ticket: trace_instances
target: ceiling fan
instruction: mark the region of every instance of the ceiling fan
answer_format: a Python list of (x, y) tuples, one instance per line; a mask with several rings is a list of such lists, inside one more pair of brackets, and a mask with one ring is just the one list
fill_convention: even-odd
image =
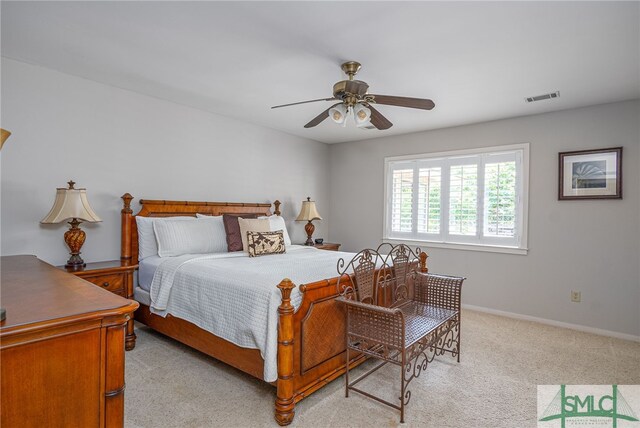
[(368, 94), (369, 85), (365, 82), (353, 78), (361, 68), (361, 64), (354, 61), (348, 61), (341, 65), (342, 70), (348, 75), (348, 79), (337, 82), (333, 87), (333, 97), (299, 102), (275, 106), (271, 109), (321, 101), (341, 101), (328, 108), (306, 124), (305, 128), (315, 127), (330, 116), (334, 122), (346, 125), (346, 119), (352, 111), (357, 127), (366, 127), (369, 123), (379, 130), (389, 129), (393, 124), (371, 105), (380, 104), (428, 110), (433, 109), (435, 105), (432, 100), (427, 99)]

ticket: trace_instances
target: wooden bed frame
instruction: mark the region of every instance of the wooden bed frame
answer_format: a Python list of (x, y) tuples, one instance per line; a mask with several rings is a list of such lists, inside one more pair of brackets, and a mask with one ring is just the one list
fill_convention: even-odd
[[(345, 340), (345, 307), (334, 300), (339, 296), (338, 279), (341, 287), (350, 285), (350, 278), (346, 275), (341, 279), (337, 277), (298, 286), (303, 296), (300, 306), (296, 312), (290, 301), (291, 291), (297, 286), (288, 279), (283, 279), (277, 286), (282, 296), (279, 308), (277, 363), (278, 378), (276, 382), (275, 418), (279, 425), (288, 425), (293, 421), (295, 404), (345, 372), (346, 353)], [(188, 321), (169, 315), (165, 318), (152, 314), (147, 306), (141, 303), (135, 314), (135, 319), (157, 331), (262, 380), (264, 363), (259, 350), (240, 347), (198, 327)], [(197, 213), (215, 215), (227, 213), (254, 213), (270, 215), (271, 204), (150, 200), (139, 200), (142, 207), (137, 215), (150, 217), (193, 216)], [(136, 221), (130, 206), (133, 197), (127, 193), (122, 196), (124, 207), (121, 212), (122, 221), (121, 232), (121, 259), (123, 263), (137, 264), (138, 258), (138, 239)], [(355, 367), (365, 360), (364, 354), (351, 359), (350, 368)], [(126, 340), (131, 350), (135, 345), (135, 335), (131, 334)], [(280, 215), (280, 202), (276, 200), (274, 204), (274, 215)], [(421, 267), (426, 269), (426, 256), (421, 261)], [(133, 284), (132, 272), (129, 283)]]

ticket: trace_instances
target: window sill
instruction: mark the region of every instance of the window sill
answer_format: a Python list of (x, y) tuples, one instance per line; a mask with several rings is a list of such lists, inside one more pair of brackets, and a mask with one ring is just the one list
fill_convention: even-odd
[(382, 241), (392, 243), (402, 243), (413, 246), (424, 245), (431, 248), (441, 248), (458, 250), (488, 252), (521, 255), (527, 255), (529, 249), (525, 248), (503, 247), (499, 246), (483, 245), (460, 243), (448, 243), (431, 241), (417, 240), (403, 239), (383, 238)]

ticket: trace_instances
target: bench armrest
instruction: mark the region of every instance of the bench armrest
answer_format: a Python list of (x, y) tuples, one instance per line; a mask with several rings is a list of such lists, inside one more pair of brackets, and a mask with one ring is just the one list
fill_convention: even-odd
[(454, 310), (459, 312), (461, 304), (461, 292), (463, 281), (467, 278), (461, 277), (417, 272), (415, 279), (415, 287), (414, 300), (424, 304), (447, 309)]
[(348, 299), (342, 296), (335, 299), (336, 301), (344, 303), (347, 309), (347, 330), (348, 340), (362, 340), (371, 344), (379, 344), (401, 349), (404, 345), (404, 315), (400, 309), (396, 308), (389, 308)]

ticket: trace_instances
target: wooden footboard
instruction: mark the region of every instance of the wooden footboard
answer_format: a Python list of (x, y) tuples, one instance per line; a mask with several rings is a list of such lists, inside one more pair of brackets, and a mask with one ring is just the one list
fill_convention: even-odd
[[(344, 307), (335, 300), (338, 295), (338, 277), (300, 286), (300, 290), (303, 294), (302, 304), (295, 313), (288, 297), (295, 286), (289, 279), (283, 280), (278, 286), (282, 293), (282, 302), (279, 308), (278, 349), (278, 367), (277, 396), (275, 406), (275, 419), (281, 425), (288, 425), (293, 420), (295, 404), (344, 373), (346, 360)], [(353, 368), (364, 361), (364, 357), (352, 359)], [(340, 284), (347, 284), (350, 280), (345, 276)]]

